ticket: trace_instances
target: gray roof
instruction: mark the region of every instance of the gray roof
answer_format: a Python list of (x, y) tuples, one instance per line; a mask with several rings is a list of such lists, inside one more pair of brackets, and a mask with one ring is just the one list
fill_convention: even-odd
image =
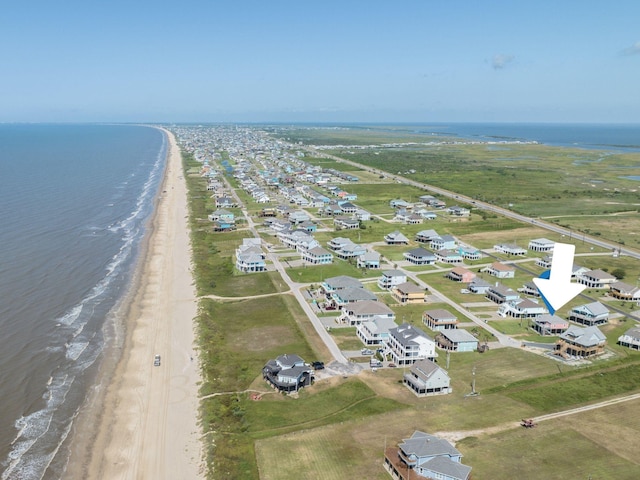
[(572, 325), (559, 337), (561, 338), (582, 346), (587, 347), (594, 346), (606, 341), (606, 337), (596, 326), (582, 327)]
[(441, 473), (452, 479), (461, 480), (468, 480), (472, 467), (451, 460), (447, 457), (443, 456), (439, 456), (421, 465), (435, 472)]
[(384, 270), (382, 273), (383, 276), (390, 277), (399, 276), (406, 277), (406, 273), (400, 270)]
[(387, 305), (381, 302), (370, 300), (364, 300), (355, 302), (348, 306), (344, 308), (349, 312), (351, 312), (355, 315), (371, 314), (372, 315), (387, 315), (395, 313)]
[(328, 251), (322, 247), (318, 246), (308, 250), (308, 252), (313, 254), (317, 256), (322, 255), (332, 255), (331, 252)]
[(602, 280), (615, 279), (616, 277), (610, 274), (609, 273), (599, 269), (594, 269), (596, 270), (591, 270), (583, 274), (584, 277), (594, 278), (595, 279)]
[(362, 284), (356, 279), (352, 277), (344, 275), (339, 276), (325, 279), (324, 283), (331, 287), (335, 289), (343, 289), (348, 287), (352, 287), (363, 288)]
[(396, 286), (395, 288), (400, 291), (400, 292), (409, 294), (410, 293), (423, 293), (424, 289), (415, 284), (411, 282), (405, 282)]
[(391, 328), (398, 327), (394, 319), (388, 317), (374, 316), (369, 320), (363, 323), (363, 325), (367, 325), (367, 327), (371, 332), (384, 333), (388, 333)]
[(439, 320), (457, 319), (457, 317), (451, 313), (446, 310), (442, 309), (435, 309), (431, 310), (424, 311), (424, 315), (427, 315), (434, 319)]
[(552, 326), (555, 325), (567, 325), (567, 321), (555, 315), (548, 314), (544, 314), (537, 318), (533, 320), (540, 325), (544, 324), (548, 324)]
[(297, 363), (304, 362), (304, 360), (299, 356), (295, 354), (284, 354), (276, 357), (276, 362), (284, 368), (291, 367)]
[(406, 323), (404, 323), (398, 327), (390, 330), (390, 333), (401, 345), (406, 346), (416, 343), (416, 339), (420, 337), (433, 341), (425, 332), (418, 328)]
[(410, 371), (415, 374), (418, 378), (422, 380), (426, 380), (430, 378), (433, 374), (440, 370), (448, 377), (448, 374), (440, 367), (434, 362), (428, 359), (420, 359), (411, 366)]
[(416, 236), (431, 238), (439, 237), (439, 235), (435, 230), (431, 229), (427, 230), (423, 230), (417, 233)]
[(438, 437), (417, 430), (409, 439), (404, 439), (399, 448), (407, 455), (415, 455), (421, 457), (445, 455), (450, 456), (461, 456), (461, 453), (452, 445), (447, 441)]
[(579, 305), (572, 310), (577, 311), (588, 310), (592, 314), (596, 316), (606, 314), (610, 313), (609, 312), (608, 308), (600, 302), (596, 301), (588, 304)]
[(365, 300), (376, 301), (377, 299), (376, 295), (372, 292), (363, 288), (353, 287), (348, 287), (340, 290), (333, 295), (339, 296), (341, 300), (349, 302), (361, 301)]
[(362, 261), (379, 261), (380, 259), (380, 254), (376, 252), (370, 252), (368, 251), (361, 255), (360, 257)]
[(452, 342), (456, 343), (465, 342), (478, 342), (477, 338), (470, 333), (466, 330), (462, 329), (447, 329), (439, 333)]
[(420, 247), (407, 251), (406, 254), (416, 257), (421, 258), (425, 257), (427, 258), (431, 258), (435, 259), (435, 255), (431, 252), (421, 247)]

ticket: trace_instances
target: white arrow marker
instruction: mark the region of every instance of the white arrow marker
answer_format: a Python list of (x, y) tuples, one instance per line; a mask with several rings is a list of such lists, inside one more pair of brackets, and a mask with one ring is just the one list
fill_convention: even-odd
[(534, 278), (533, 281), (547, 304), (550, 308), (552, 314), (584, 290), (586, 286), (575, 283), (571, 283), (571, 276), (575, 250), (575, 246), (570, 244), (555, 243), (549, 279), (538, 278)]

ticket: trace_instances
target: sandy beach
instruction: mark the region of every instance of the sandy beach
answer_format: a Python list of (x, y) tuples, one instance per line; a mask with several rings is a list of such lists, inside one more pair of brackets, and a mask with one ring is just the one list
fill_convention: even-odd
[[(94, 424), (88, 427), (93, 433), (85, 435), (86, 445), (73, 448), (87, 450), (75, 458), (85, 458), (82, 466), (75, 464), (73, 455), (68, 471), (72, 478), (103, 479), (202, 479), (200, 437), (197, 421), (199, 371), (194, 342), (193, 320), (197, 312), (197, 300), (191, 271), (186, 184), (183, 177), (180, 153), (172, 133), (166, 132), (169, 142), (168, 162), (155, 213), (150, 226), (150, 236), (127, 307), (125, 323), (126, 336), (121, 357), (102, 400), (96, 399)], [(161, 355), (161, 366), (154, 366), (155, 354)]]

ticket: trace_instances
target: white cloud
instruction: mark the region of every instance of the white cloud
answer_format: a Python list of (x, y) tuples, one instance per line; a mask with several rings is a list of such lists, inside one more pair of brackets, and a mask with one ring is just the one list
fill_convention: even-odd
[(631, 46), (624, 49), (622, 52), (625, 55), (629, 55), (640, 54), (640, 41), (638, 41)]
[(513, 55), (503, 54), (498, 54), (493, 56), (492, 61), (492, 67), (496, 70), (505, 68), (509, 64), (514, 61), (515, 57)]

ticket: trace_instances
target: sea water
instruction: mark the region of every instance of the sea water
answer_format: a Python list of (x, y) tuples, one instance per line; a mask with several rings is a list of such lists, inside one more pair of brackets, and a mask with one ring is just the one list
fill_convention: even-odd
[(131, 280), (138, 251), (164, 169), (167, 145), (164, 134), (156, 128), (128, 125), (0, 125), (0, 406), (0, 465), (1, 479), (61, 478), (68, 453), (64, 444), (74, 419), (94, 382), (101, 356), (117, 321), (115, 311)]

